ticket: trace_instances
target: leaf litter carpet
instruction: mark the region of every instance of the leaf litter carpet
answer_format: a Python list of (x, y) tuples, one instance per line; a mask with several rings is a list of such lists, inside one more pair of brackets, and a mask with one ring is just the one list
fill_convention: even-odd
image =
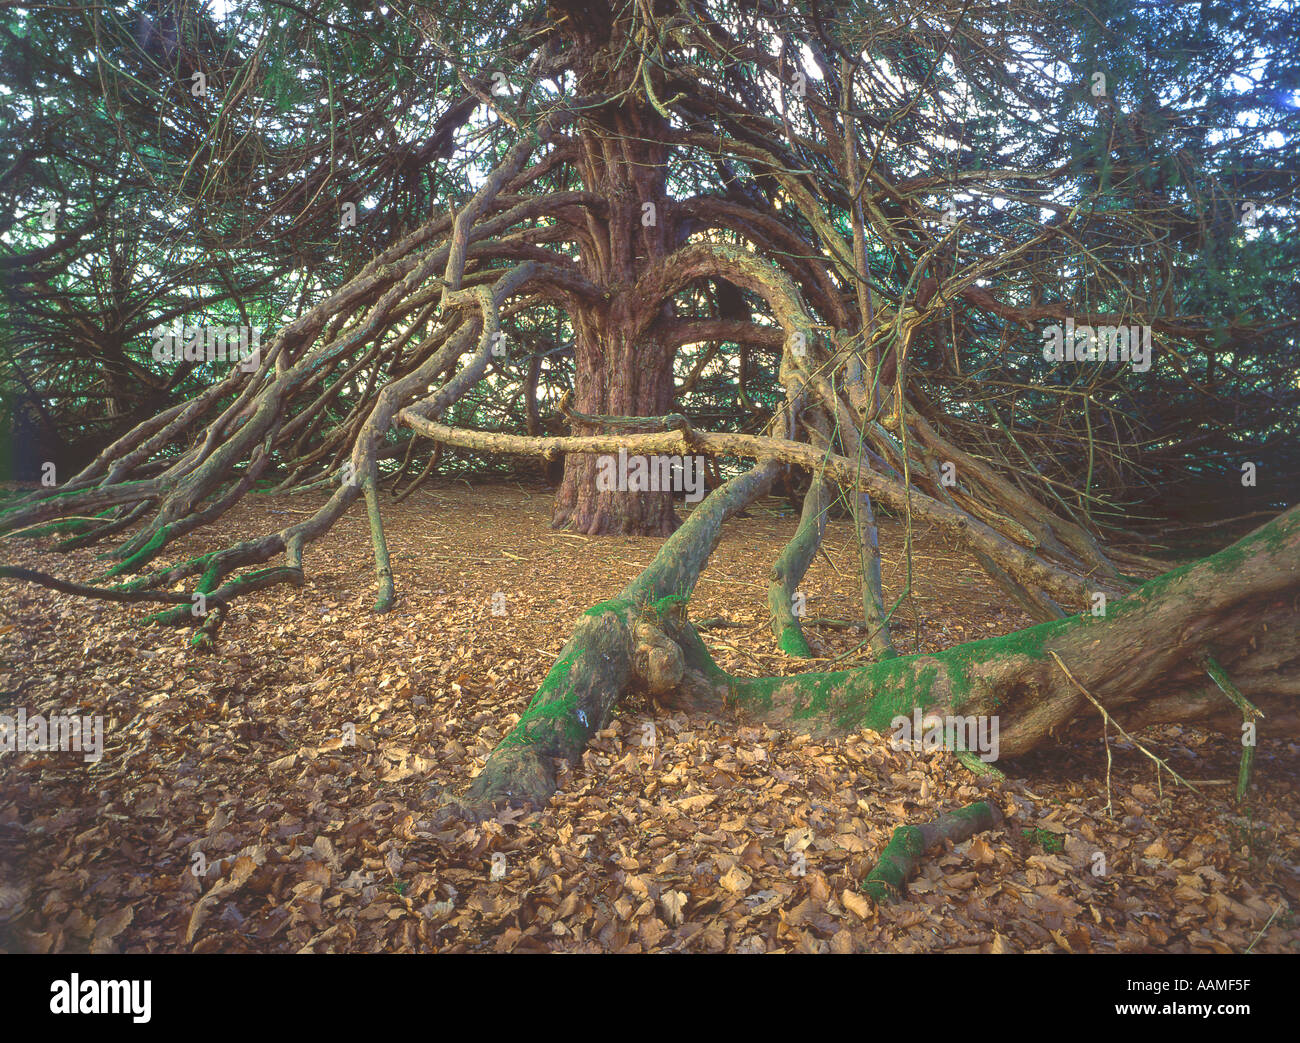
[[(1234, 737), (1171, 725), (1136, 736), (1201, 791), (1181, 789), (1129, 743), (1112, 739), (1110, 781), (1101, 739), (1077, 739), (1001, 766), (1006, 780), (975, 777), (948, 753), (893, 750), (888, 737), (865, 731), (832, 743), (628, 704), (560, 779), (560, 792), (545, 810), (478, 824), (432, 822), (430, 788), (457, 794), (522, 712), (582, 610), (615, 594), (654, 557), (658, 538), (590, 538), (549, 529), (550, 491), (538, 484), (429, 485), (384, 512), (400, 600), (390, 615), (373, 616), (373, 569), (363, 511), (354, 510), (306, 553), (307, 584), (260, 593), (235, 604), (214, 654), (190, 654), (185, 631), (132, 625), (144, 612), (0, 580), (0, 713), (103, 715), (104, 757), (91, 765), (75, 752), (0, 752), (0, 949), (13, 952), (649, 951), (1278, 952), (1300, 949), (1300, 843), (1295, 820), (1300, 747), (1261, 728), (1254, 787), (1244, 806), (1231, 801), (1240, 747)], [(767, 627), (765, 574), (798, 520), (791, 505), (773, 497), (729, 525), (692, 601), (692, 617), (728, 620), (703, 635), (724, 667), (739, 674), (778, 674), (818, 668), (778, 653)], [(932, 531), (916, 531), (911, 565), (913, 593), (894, 617), (900, 650), (933, 650), (1028, 624), (973, 563)], [(878, 907), (858, 890), (895, 826), (925, 821), (981, 798), (998, 803), (1006, 826), (931, 855), (899, 904)], [(855, 618), (852, 522), (836, 519), (802, 587), (810, 619)], [(177, 560), (289, 524), (324, 501), (309, 494), (248, 497), (216, 527), (198, 531), (170, 555)], [(8, 541), (7, 561), (73, 578), (95, 573), (91, 551), (51, 558), (29, 543)], [(887, 602), (907, 585), (901, 524), (882, 521)], [(852, 653), (861, 633), (814, 624), (807, 632), (823, 657)]]

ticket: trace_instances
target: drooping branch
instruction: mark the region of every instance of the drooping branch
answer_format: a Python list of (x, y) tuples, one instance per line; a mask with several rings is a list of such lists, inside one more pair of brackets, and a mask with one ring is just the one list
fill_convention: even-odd
[[(1037, 747), (1066, 727), (1097, 728), (1078, 686), (1103, 699), (1107, 715), (1132, 727), (1172, 720), (1223, 720), (1230, 708), (1199, 664), (1207, 654), (1227, 664), (1237, 690), (1276, 720), (1300, 725), (1300, 615), (1294, 605), (1300, 594), (1300, 508), (1295, 508), (1223, 552), (1150, 581), (1099, 618), (1088, 614), (1046, 623), (1005, 637), (962, 644), (942, 651), (887, 659), (853, 670), (769, 678), (736, 678), (719, 669), (687, 618), (688, 596), (718, 540), (724, 519), (765, 491), (777, 468), (773, 457), (710, 494), (635, 581), (618, 596), (587, 611), (519, 724), (494, 752), (468, 794), (469, 811), (481, 815), (504, 803), (540, 804), (554, 788), (554, 758), (572, 760), (630, 687), (639, 687), (667, 706), (827, 735), (868, 727), (882, 732), (915, 709), (965, 722), (1000, 720), (1000, 754), (1019, 755)], [(927, 846), (904, 852), (903, 867)]]
[(767, 491), (778, 469), (769, 459), (713, 491), (666, 542), (643, 573), (614, 598), (585, 612), (522, 718), (498, 746), (469, 790), (466, 809), (477, 815), (505, 806), (539, 806), (555, 791), (555, 759), (575, 759), (595, 732), (603, 728), (634, 677), (654, 692), (670, 693), (682, 677), (682, 657), (672, 643), (655, 639), (659, 627), (646, 616), (655, 602), (662, 606), (685, 603), (716, 544), (724, 521)]
[(859, 482), (874, 499), (901, 513), (909, 508), (918, 520), (938, 526), (961, 545), (983, 552), (1011, 573), (1020, 575), (1068, 604), (1085, 604), (1093, 590), (1121, 594), (1124, 588), (1105, 581), (1093, 581), (1043, 559), (956, 508), (916, 492), (910, 493), (898, 482), (836, 454), (825, 456), (809, 444), (763, 436), (695, 431), (689, 440), (678, 432), (659, 432), (636, 435), (598, 435), (543, 438), (459, 429), (432, 422), (404, 411), (397, 419), (426, 437), (454, 446), (507, 455), (553, 456), (559, 453), (615, 453), (624, 448), (630, 453), (690, 454), (699, 451), (751, 459), (770, 458), (814, 471), (824, 466), (825, 473), (849, 489)]

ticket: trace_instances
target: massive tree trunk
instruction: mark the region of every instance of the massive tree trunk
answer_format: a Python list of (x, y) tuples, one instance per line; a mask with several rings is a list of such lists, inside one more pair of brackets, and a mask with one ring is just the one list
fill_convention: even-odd
[[(636, 318), (625, 294), (598, 312), (580, 315), (575, 322), (577, 374), (574, 399), (577, 410), (583, 414), (620, 417), (655, 417), (670, 412), (673, 397), (672, 352), (650, 335), (639, 335)], [(563, 481), (557, 495), (552, 525), (591, 535), (606, 534), (667, 535), (677, 527), (671, 492), (599, 488), (597, 455), (570, 454), (566, 457)], [(574, 434), (600, 432), (600, 426), (574, 420)]]
[[(627, 101), (590, 119), (578, 136), (577, 170), (587, 190), (601, 199), (607, 211), (588, 215), (586, 234), (579, 241), (579, 269), (603, 293), (595, 305), (576, 309), (572, 317), (576, 346), (575, 408), (585, 416), (654, 417), (670, 412), (674, 394), (673, 359), (675, 346), (656, 335), (655, 326), (670, 313), (661, 300), (639, 300), (633, 288), (646, 273), (662, 266), (676, 244), (678, 224), (670, 212), (666, 185), (667, 169), (666, 122), (648, 106)], [(552, 525), (591, 535), (610, 534), (667, 535), (677, 527), (670, 491), (598, 490), (596, 457), (569, 455), (555, 505)], [(573, 29), (580, 43), (579, 84), (595, 93), (607, 89), (609, 70), (605, 63), (625, 43), (622, 34), (629, 26), (620, 20), (600, 25), (610, 38), (586, 38), (593, 24), (585, 20)], [(575, 423), (574, 434), (599, 433), (599, 426)]]

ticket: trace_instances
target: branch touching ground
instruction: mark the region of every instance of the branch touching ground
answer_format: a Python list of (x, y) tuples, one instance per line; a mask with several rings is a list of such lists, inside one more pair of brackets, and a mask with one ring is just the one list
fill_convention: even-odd
[(517, 726), (500, 742), (471, 786), (465, 810), (477, 816), (503, 805), (543, 806), (555, 792), (555, 759), (577, 760), (593, 734), (607, 725), (613, 710), (634, 682), (656, 695), (669, 696), (681, 682), (684, 663), (675, 644), (661, 637), (667, 618), (681, 611), (720, 536), (723, 522), (767, 491), (779, 467), (769, 460), (722, 485), (711, 493), (662, 547), (645, 571), (615, 598), (587, 609)]
[(881, 853), (880, 860), (863, 882), (862, 890), (879, 903), (892, 902), (903, 898), (907, 878), (918, 868), (926, 852), (942, 841), (958, 843), (980, 832), (1000, 827), (1003, 821), (1002, 814), (995, 804), (988, 802), (978, 802), (942, 816), (931, 823), (898, 827)]
[(1131, 729), (1150, 724), (1197, 719), (1218, 723), (1236, 711), (1206, 679), (1199, 657), (1210, 652), (1232, 669), (1236, 688), (1279, 721), (1297, 722), (1296, 699), (1300, 694), (1300, 567), (1300, 507), (1292, 510), (1216, 555), (1154, 579), (1098, 617), (1087, 614), (1051, 621), (1004, 636), (958, 645), (941, 651), (891, 658), (846, 671), (763, 678), (734, 677), (718, 667), (687, 617), (688, 597), (717, 540), (723, 520), (763, 491), (777, 467), (764, 464), (715, 490), (665, 544), (647, 570), (615, 599), (588, 610), (517, 728), (495, 750), (471, 791), (472, 803), (484, 811), (501, 800), (543, 804), (554, 790), (553, 756), (574, 761), (626, 692), (639, 688), (667, 707), (829, 737), (868, 728), (885, 733), (897, 717), (918, 709), (960, 722), (967, 737), (979, 720), (999, 722), (1000, 756), (1017, 756), (1069, 733), (1090, 734), (1098, 725), (1084, 691), (1106, 699), (1106, 719)]

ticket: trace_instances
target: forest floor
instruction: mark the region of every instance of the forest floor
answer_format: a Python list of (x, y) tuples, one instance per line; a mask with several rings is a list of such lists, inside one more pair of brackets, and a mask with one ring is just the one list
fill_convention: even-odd
[[(103, 760), (86, 764), (80, 752), (0, 752), (0, 947), (12, 951), (1075, 951), (1279, 952), (1300, 950), (1299, 745), (1261, 729), (1253, 790), (1244, 806), (1232, 803), (1240, 746), (1234, 737), (1173, 725), (1136, 736), (1200, 790), (1184, 790), (1129, 743), (1085, 739), (1000, 764), (1005, 781), (972, 776), (950, 753), (893, 750), (888, 737), (865, 731), (831, 743), (629, 704), (560, 780), (560, 791), (545, 811), (478, 824), (432, 824), (430, 785), (458, 793), (524, 709), (583, 609), (614, 595), (650, 561), (662, 540), (630, 537), (590, 538), (550, 530), (551, 493), (539, 484), (429, 485), (384, 512), (400, 601), (388, 616), (373, 616), (374, 578), (364, 511), (354, 508), (324, 540), (307, 548), (307, 585), (256, 594), (234, 606), (213, 654), (189, 653), (187, 631), (132, 625), (147, 609), (88, 601), (0, 580), (0, 713), (103, 715)], [(722, 666), (738, 674), (779, 674), (823, 667), (778, 653), (767, 625), (766, 572), (796, 524), (797, 511), (773, 497), (729, 525), (691, 603), (692, 618), (722, 617), (740, 625), (703, 634)], [(934, 649), (1019, 628), (1029, 622), (967, 557), (931, 531), (916, 531), (912, 559), (913, 596), (896, 613), (899, 650)], [(901, 903), (877, 907), (858, 888), (894, 829), (981, 799), (997, 801), (1007, 824), (929, 857)], [(835, 520), (804, 584), (808, 616), (846, 620), (858, 613), (851, 521)], [(324, 502), (312, 494), (252, 497), (175, 549), (175, 560), (283, 527)], [(90, 551), (51, 560), (30, 543), (7, 541), (5, 560), (76, 579), (96, 572)], [(901, 524), (882, 521), (887, 599), (906, 589)], [(852, 651), (861, 634), (813, 626), (808, 633), (826, 656)]]

